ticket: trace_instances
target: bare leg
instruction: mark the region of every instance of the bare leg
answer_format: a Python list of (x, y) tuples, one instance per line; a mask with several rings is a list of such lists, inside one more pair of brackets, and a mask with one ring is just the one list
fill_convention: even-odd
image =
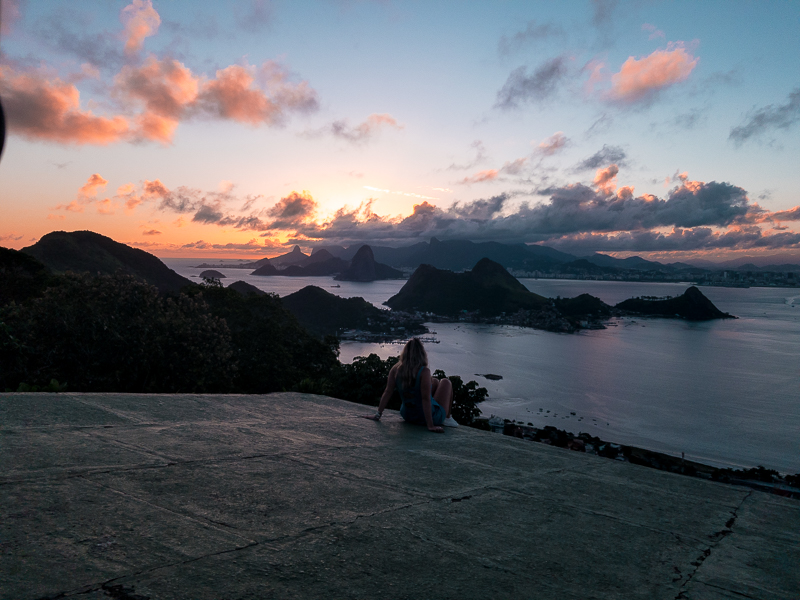
[(435, 397), (435, 395), (437, 388), (439, 384), (439, 380), (435, 377), (431, 377), (431, 395)]
[(436, 383), (438, 384), (432, 387), (432, 393), (434, 398), (445, 410), (446, 417), (450, 417), (453, 397), (453, 389), (449, 378), (444, 378)]

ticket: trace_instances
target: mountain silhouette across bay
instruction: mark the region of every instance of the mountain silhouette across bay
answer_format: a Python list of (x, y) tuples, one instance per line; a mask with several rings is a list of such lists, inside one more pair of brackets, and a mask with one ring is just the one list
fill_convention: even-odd
[(55, 231), (43, 236), (36, 243), (20, 251), (34, 257), (55, 273), (68, 272), (112, 275), (120, 272), (135, 276), (155, 286), (162, 292), (176, 292), (193, 282), (174, 272), (155, 256), (146, 252), (115, 241), (110, 238), (91, 231), (77, 231), (73, 232)]

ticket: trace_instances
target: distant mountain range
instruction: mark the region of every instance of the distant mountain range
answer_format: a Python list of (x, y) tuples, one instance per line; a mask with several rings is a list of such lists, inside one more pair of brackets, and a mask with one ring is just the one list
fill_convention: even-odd
[[(697, 273), (725, 270), (767, 272), (800, 272), (800, 257), (788, 254), (740, 258), (720, 263), (697, 259), (687, 262), (662, 263), (635, 256), (622, 259), (599, 253), (583, 257), (559, 251), (544, 245), (508, 244), (496, 242), (474, 242), (466, 240), (440, 240), (431, 237), (430, 242), (419, 242), (410, 246), (396, 248), (370, 244), (375, 261), (399, 269), (413, 269), (424, 263), (442, 269), (464, 272), (482, 258), (488, 258), (511, 270), (583, 275), (599, 275), (627, 271), (656, 271), (666, 273)], [(230, 268), (257, 269), (269, 264), (277, 271), (291, 267), (307, 269), (313, 264), (318, 265), (310, 272), (293, 270), (279, 273), (285, 275), (327, 275), (340, 272), (343, 264), (333, 259), (350, 262), (365, 244), (356, 244), (346, 247), (329, 245), (315, 248), (310, 255), (305, 255), (297, 245), (290, 252), (277, 257), (231, 265), (201, 264), (201, 268), (225, 267)], [(272, 269), (266, 268), (273, 275)]]
[[(744, 257), (723, 263), (714, 263), (710, 261), (693, 260), (691, 264), (686, 262), (663, 263), (647, 260), (637, 256), (621, 259), (600, 253), (582, 257), (559, 251), (543, 245), (507, 244), (496, 242), (473, 242), (466, 240), (453, 240), (441, 241), (432, 237), (430, 242), (420, 242), (410, 246), (398, 248), (371, 245), (376, 260), (397, 268), (415, 268), (421, 264), (428, 264), (438, 268), (459, 271), (467, 270), (482, 258), (488, 258), (501, 264), (508, 269), (528, 271), (548, 271), (555, 270), (566, 273), (593, 269), (592, 265), (604, 269), (673, 272), (711, 270), (799, 271), (798, 257), (786, 254), (766, 257)], [(339, 246), (324, 246), (315, 249), (311, 257), (323, 251), (328, 255), (350, 260), (361, 246), (354, 245), (347, 248)]]

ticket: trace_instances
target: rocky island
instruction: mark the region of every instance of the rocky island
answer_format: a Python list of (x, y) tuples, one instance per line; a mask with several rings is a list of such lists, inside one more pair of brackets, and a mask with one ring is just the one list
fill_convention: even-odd
[(426, 320), (438, 322), (462, 321), (523, 326), (557, 332), (571, 333), (583, 329), (601, 329), (609, 318), (625, 316), (644, 316), (704, 320), (734, 317), (717, 309), (694, 285), (681, 296), (674, 298), (637, 298), (626, 300), (612, 307), (596, 297), (586, 294), (571, 298), (549, 299), (530, 291), (501, 265), (487, 258), (482, 258), (471, 271), (460, 273), (438, 269), (429, 265), (422, 265), (415, 271), (401, 290), (386, 302), (390, 308), (424, 316)]
[(642, 297), (629, 299), (619, 303), (614, 307), (619, 311), (636, 315), (669, 318), (682, 318), (688, 320), (704, 320), (737, 318), (732, 315), (721, 311), (695, 286), (691, 286), (680, 296), (672, 298), (652, 298)]

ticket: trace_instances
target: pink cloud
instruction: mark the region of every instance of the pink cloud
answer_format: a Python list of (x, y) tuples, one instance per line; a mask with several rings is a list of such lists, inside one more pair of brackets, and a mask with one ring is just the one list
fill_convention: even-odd
[(150, 236), (161, 235), (162, 232), (154, 229), (149, 229), (151, 230), (144, 231), (143, 230), (142, 235), (146, 236)]
[(110, 198), (105, 198), (104, 200), (97, 202), (97, 213), (104, 215), (113, 215), (116, 207)]
[(80, 213), (84, 211), (84, 206), (75, 200), (74, 200), (67, 204), (60, 204), (54, 207), (54, 210), (60, 210), (62, 209), (71, 212), (76, 212)]
[(539, 144), (538, 148), (541, 153), (549, 156), (553, 155), (562, 149), (567, 145), (568, 141), (567, 137), (560, 130)]
[(161, 22), (158, 12), (153, 8), (151, 0), (134, 0), (131, 4), (122, 9), (120, 19), (124, 27), (125, 45), (124, 50), (126, 54), (132, 54), (141, 50), (145, 38), (153, 35), (157, 32)]
[(366, 141), (373, 137), (382, 127), (391, 127), (400, 130), (404, 128), (393, 116), (387, 113), (372, 113), (361, 124), (351, 127), (345, 119), (335, 121), (327, 128), (335, 137), (357, 143)]
[(160, 60), (150, 56), (141, 67), (125, 66), (115, 78), (114, 94), (124, 101), (142, 103), (146, 110), (137, 117), (137, 137), (166, 144), (170, 142), (178, 125), (186, 110), (197, 99), (200, 79), (179, 61), (168, 59)]
[(91, 111), (80, 111), (80, 93), (74, 85), (66, 83), (57, 78), (51, 81), (39, 72), (19, 73), (9, 66), (0, 66), (0, 89), (7, 114), (9, 130), (30, 139), (40, 139), (68, 144), (93, 144), (104, 145), (126, 139), (130, 132), (130, 124), (124, 116), (105, 117), (93, 115)]
[(615, 163), (606, 168), (598, 169), (594, 179), (594, 184), (600, 192), (606, 195), (612, 195), (616, 189), (617, 183), (617, 175), (619, 171), (618, 167)]
[[(117, 74), (111, 87), (111, 98), (122, 107), (122, 115), (96, 116), (91, 111), (81, 110), (80, 93), (75, 85), (52, 77), (40, 70), (20, 72), (9, 66), (0, 66), (0, 89), (7, 112), (10, 131), (29, 138), (65, 143), (102, 145), (120, 141), (156, 141), (166, 145), (170, 143), (180, 122), (196, 116), (208, 116), (255, 125), (281, 125), (290, 112), (308, 112), (318, 109), (317, 94), (306, 81), (294, 82), (287, 70), (273, 61), (267, 61), (260, 67), (233, 65), (216, 72), (216, 78), (209, 80), (192, 72), (188, 67), (173, 59), (158, 59), (151, 56), (139, 66), (126, 65)], [(363, 126), (368, 133), (381, 126), (402, 127), (389, 114), (370, 115)], [(72, 80), (79, 81), (87, 76), (83, 73)]]
[(674, 84), (686, 80), (700, 59), (694, 57), (683, 47), (679, 45), (671, 49), (663, 50), (658, 50), (646, 57), (639, 59), (630, 56), (622, 66), (620, 71), (612, 76), (611, 98), (626, 103), (631, 103), (648, 100), (657, 92)]
[(499, 174), (499, 170), (495, 169), (486, 169), (488, 170), (483, 170), (476, 173), (471, 176), (466, 177), (459, 182), (463, 184), (469, 184), (485, 182), (495, 180)]
[[(316, 109), (318, 105), (317, 94), (305, 81), (295, 84), (290, 82), (288, 73), (275, 63), (267, 61), (258, 72), (253, 66), (232, 65), (216, 72), (216, 78), (204, 84), (198, 98), (198, 105), (203, 112), (220, 118), (232, 120), (257, 126), (263, 124), (272, 125), (282, 123), (287, 111), (292, 110), (306, 112)], [(256, 75), (265, 81), (266, 90), (256, 85)]]
[(95, 197), (99, 190), (103, 189), (109, 182), (96, 172), (90, 176), (85, 184), (78, 190), (78, 197), (87, 198)]

